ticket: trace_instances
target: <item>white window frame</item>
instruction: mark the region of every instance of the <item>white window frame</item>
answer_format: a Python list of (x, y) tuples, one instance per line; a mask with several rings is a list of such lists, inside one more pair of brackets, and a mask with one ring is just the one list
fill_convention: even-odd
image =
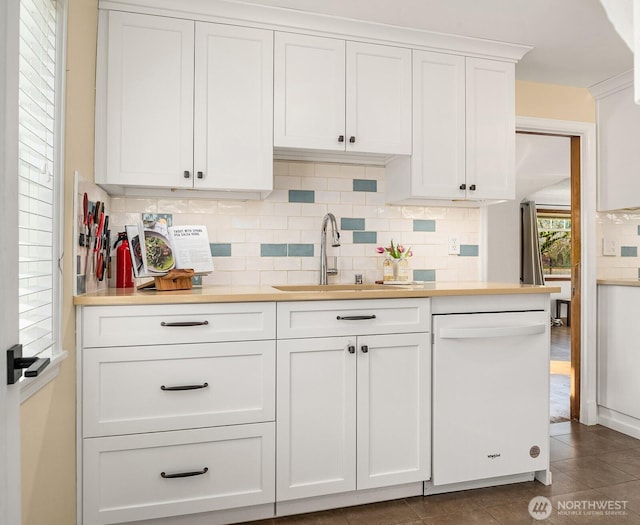
[(58, 376), (61, 363), (69, 354), (62, 347), (63, 272), (64, 236), (64, 187), (65, 109), (66, 67), (67, 32), (67, 0), (56, 0), (57, 6), (56, 29), (55, 107), (54, 166), (54, 195), (53, 199), (54, 237), (53, 258), (54, 262), (53, 277), (53, 316), (54, 344), (52, 349), (51, 362), (37, 377), (30, 378), (23, 377), (20, 382), (21, 403), (26, 400)]

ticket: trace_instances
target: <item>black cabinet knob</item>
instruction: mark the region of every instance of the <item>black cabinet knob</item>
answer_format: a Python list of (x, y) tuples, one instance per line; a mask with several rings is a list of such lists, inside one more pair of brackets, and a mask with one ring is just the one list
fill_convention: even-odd
[(356, 141), (355, 136), (351, 136), (349, 139), (350, 144), (351, 143), (355, 143)]
[(362, 347), (361, 345), (361, 349), (362, 353), (368, 353), (369, 350), (367, 345), (363, 345)]
[(190, 171), (185, 170), (183, 174), (183, 175), (185, 179), (189, 179), (190, 177)]
[(465, 185), (464, 183), (460, 185), (459, 188), (461, 190), (465, 190), (466, 188), (466, 183)]
[(475, 191), (476, 190), (476, 186), (477, 185), (474, 184), (470, 185), (469, 189), (472, 191)]
[(338, 138), (338, 142), (340, 142), (340, 143), (344, 142), (344, 137), (345, 139), (344, 135), (340, 135)]
[(204, 177), (204, 175), (202, 171), (198, 171), (197, 174), (197, 178), (199, 179), (203, 179)]
[(348, 348), (348, 350), (350, 354), (354, 354), (356, 350), (355, 351), (355, 346), (351, 345), (349, 345)]

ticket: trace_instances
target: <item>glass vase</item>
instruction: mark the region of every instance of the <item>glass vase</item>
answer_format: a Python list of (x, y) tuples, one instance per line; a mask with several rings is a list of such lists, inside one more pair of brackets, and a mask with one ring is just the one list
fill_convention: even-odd
[(387, 257), (383, 262), (383, 282), (390, 282), (395, 280), (395, 276), (397, 273), (397, 267), (394, 263), (394, 259)]
[(409, 272), (408, 261), (405, 257), (397, 260), (397, 265), (396, 263), (397, 271), (397, 276), (396, 280), (401, 281), (405, 281), (405, 282), (409, 280)]

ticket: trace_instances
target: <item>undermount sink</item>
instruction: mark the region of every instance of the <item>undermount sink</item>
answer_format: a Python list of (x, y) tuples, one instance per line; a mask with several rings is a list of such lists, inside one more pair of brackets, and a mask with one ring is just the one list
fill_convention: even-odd
[(290, 285), (272, 286), (277, 290), (289, 292), (305, 292), (334, 291), (360, 291), (373, 290), (388, 289), (391, 287), (381, 284), (329, 284), (325, 285), (313, 284), (308, 284), (306, 285)]

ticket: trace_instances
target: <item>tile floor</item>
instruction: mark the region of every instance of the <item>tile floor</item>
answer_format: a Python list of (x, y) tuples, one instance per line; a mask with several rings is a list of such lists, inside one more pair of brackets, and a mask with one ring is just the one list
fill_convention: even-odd
[[(640, 441), (601, 426), (586, 426), (571, 422), (551, 424), (551, 467), (553, 474), (553, 484), (545, 487), (536, 481), (425, 497), (417, 497), (289, 517), (253, 522), (253, 525), (496, 525), (512, 525), (546, 523), (557, 525), (585, 524), (622, 525), (640, 525)], [(536, 496), (544, 496), (550, 499), (553, 511), (547, 520), (532, 519), (528, 510), (529, 501)], [(586, 510), (581, 514), (570, 514), (569, 506), (586, 506), (605, 505), (617, 506), (625, 514), (605, 515), (604, 511)]]

